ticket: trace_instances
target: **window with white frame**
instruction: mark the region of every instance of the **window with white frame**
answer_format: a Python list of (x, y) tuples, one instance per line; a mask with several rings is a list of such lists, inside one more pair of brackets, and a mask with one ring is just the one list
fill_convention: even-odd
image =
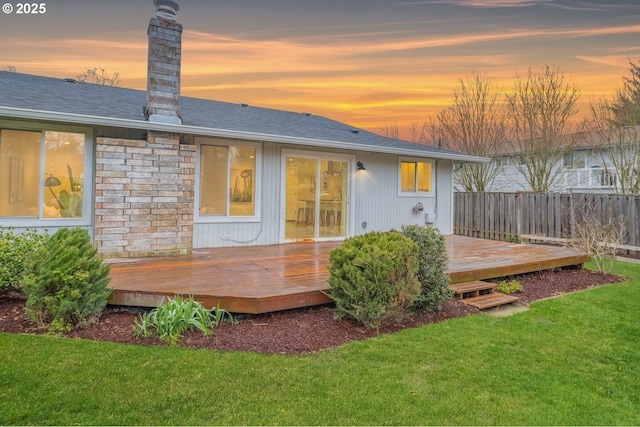
[(260, 152), (259, 146), (252, 144), (223, 145), (216, 142), (204, 142), (200, 144), (199, 157), (199, 182), (198, 215), (200, 219), (209, 219), (213, 221), (247, 218), (256, 218), (258, 214), (258, 202), (257, 197), (258, 159)]
[(91, 174), (91, 154), (87, 152), (91, 146), (87, 145), (90, 140), (85, 132), (54, 130), (0, 128), (0, 220), (29, 222), (35, 220), (90, 220), (90, 199), (89, 194), (85, 189), (85, 174)]
[(582, 169), (586, 168), (586, 153), (583, 151), (575, 151), (567, 153), (563, 156), (563, 167), (566, 169)]
[(423, 195), (433, 193), (434, 171), (434, 162), (431, 160), (422, 160), (403, 158), (399, 158), (400, 190), (400, 195)]

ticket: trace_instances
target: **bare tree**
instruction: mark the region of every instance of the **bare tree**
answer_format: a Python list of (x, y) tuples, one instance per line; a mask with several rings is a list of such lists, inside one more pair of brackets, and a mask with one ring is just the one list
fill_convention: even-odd
[(437, 116), (433, 116), (429, 115), (423, 123), (421, 129), (420, 137), (418, 142), (423, 144), (441, 148), (443, 147), (442, 134), (441, 130), (440, 130)]
[(15, 66), (11, 65), (7, 65), (3, 70), (5, 71), (12, 72), (17, 72), (17, 70)]
[(640, 66), (630, 63), (630, 77), (623, 77), (624, 84), (622, 88), (618, 89), (611, 100), (603, 99), (591, 105), (591, 115), (590, 124), (593, 129), (596, 147), (606, 171), (618, 194), (640, 194), (640, 141), (639, 137), (640, 125)]
[(640, 125), (640, 65), (637, 65), (630, 61), (629, 76), (623, 78), (623, 87), (617, 91), (611, 106), (615, 118), (618, 125), (630, 127)]
[[(408, 127), (409, 141), (429, 145), (438, 145), (433, 143), (429, 134), (431, 131), (429, 122), (426, 121), (421, 124), (415, 119)], [(398, 123), (394, 121), (391, 123), (385, 122), (384, 126), (380, 128), (379, 133), (383, 136), (396, 139), (400, 139), (400, 132)]]
[(84, 82), (109, 86), (119, 86), (120, 82), (120, 73), (115, 72), (111, 73), (107, 72), (104, 68), (96, 68), (90, 69), (85, 69), (82, 73), (77, 76), (77, 81)]
[(639, 126), (624, 126), (616, 117), (610, 101), (603, 100), (591, 105), (591, 115), (590, 124), (593, 129), (592, 136), (595, 141), (596, 153), (601, 159), (609, 184), (613, 185), (617, 194), (629, 194), (636, 195), (640, 194), (640, 153)]
[(572, 117), (578, 112), (576, 105), (580, 95), (579, 90), (558, 70), (547, 65), (539, 72), (533, 72), (530, 67), (527, 79), (516, 78), (513, 92), (506, 95), (508, 116), (510, 120), (512, 134), (511, 138), (514, 160), (514, 164), (534, 192), (546, 193), (557, 190), (565, 171), (561, 166), (562, 157), (571, 151), (575, 144), (575, 138), (569, 135), (569, 129)]
[(624, 218), (615, 215), (609, 209), (609, 212), (597, 210), (594, 205), (587, 200), (576, 200), (571, 207), (570, 216), (572, 220), (572, 238), (568, 240), (568, 246), (576, 251), (590, 255), (600, 273), (609, 272), (612, 266), (611, 260), (615, 257), (618, 246), (622, 243), (624, 236), (624, 228), (625, 222)]
[[(495, 81), (491, 78), (474, 70), (471, 76), (464, 79), (459, 79), (459, 86), (453, 91), (453, 105), (442, 111), (437, 116), (437, 128), (440, 133), (441, 143), (444, 147), (480, 157), (495, 157), (504, 146), (507, 126), (505, 116), (501, 101), (501, 90), (496, 87)], [(486, 192), (490, 187), (500, 169), (496, 161), (487, 163), (464, 163), (456, 172), (456, 180), (465, 192)]]
[(380, 134), (386, 137), (395, 139), (399, 139), (399, 130), (398, 123), (396, 122), (389, 123), (385, 121), (384, 128), (383, 126), (380, 130)]

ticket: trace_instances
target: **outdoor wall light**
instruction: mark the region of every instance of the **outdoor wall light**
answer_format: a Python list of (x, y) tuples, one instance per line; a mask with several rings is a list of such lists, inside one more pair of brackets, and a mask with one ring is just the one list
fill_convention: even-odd
[(363, 164), (363, 163), (359, 161), (355, 164), (357, 165), (357, 170), (360, 171), (365, 171), (366, 169)]

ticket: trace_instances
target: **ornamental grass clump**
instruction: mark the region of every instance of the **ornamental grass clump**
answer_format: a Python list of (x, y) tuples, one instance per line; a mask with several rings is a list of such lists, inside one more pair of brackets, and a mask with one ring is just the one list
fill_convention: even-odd
[(418, 246), (418, 262), (419, 266), (417, 276), (421, 284), (421, 291), (412, 308), (421, 311), (441, 310), (443, 302), (452, 299), (453, 293), (449, 286), (448, 265), (448, 257), (445, 238), (436, 228), (414, 225), (406, 225), (401, 228), (402, 233), (413, 241)]
[(417, 245), (410, 239), (397, 232), (372, 232), (347, 239), (340, 245), (329, 252), (330, 265), (328, 282), (330, 289), (329, 296), (335, 301), (338, 317), (351, 317), (371, 329), (377, 329), (408, 313), (409, 309), (420, 294), (420, 283), (417, 277), (418, 264)]
[(68, 331), (76, 327), (84, 327), (101, 316), (112, 289), (108, 289), (110, 266), (102, 263), (102, 259), (96, 256), (98, 250), (92, 246), (88, 232), (79, 228), (71, 229), (63, 228), (54, 233), (43, 245), (29, 255), (25, 263), (25, 272), (21, 285), (27, 296), (26, 311), (33, 320), (49, 325), (49, 330), (53, 332)]
[(176, 345), (180, 337), (188, 330), (198, 330), (207, 336), (212, 334), (212, 329), (220, 325), (226, 318), (229, 322), (234, 323), (233, 315), (218, 306), (208, 310), (198, 301), (194, 300), (193, 295), (186, 299), (177, 294), (173, 299), (169, 298), (166, 303), (140, 316), (140, 321), (136, 320), (134, 334), (138, 336), (151, 336), (155, 330), (159, 338), (169, 341), (171, 345)]

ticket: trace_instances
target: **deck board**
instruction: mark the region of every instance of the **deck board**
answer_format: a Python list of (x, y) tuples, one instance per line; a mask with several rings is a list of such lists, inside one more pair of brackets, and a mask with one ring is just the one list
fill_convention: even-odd
[[(177, 294), (192, 295), (209, 307), (218, 305), (235, 313), (260, 313), (315, 305), (331, 302), (325, 293), (329, 289), (326, 281), (329, 250), (341, 242), (304, 242), (265, 246), (221, 248), (194, 251), (191, 255), (113, 261), (110, 274), (111, 280), (110, 287), (115, 288), (109, 303), (120, 305), (157, 306), (165, 298)], [(449, 256), (449, 274), (453, 284), (471, 280), (479, 280), (584, 263), (589, 259), (562, 248), (538, 245), (515, 244), (456, 236), (447, 236), (447, 248)]]

